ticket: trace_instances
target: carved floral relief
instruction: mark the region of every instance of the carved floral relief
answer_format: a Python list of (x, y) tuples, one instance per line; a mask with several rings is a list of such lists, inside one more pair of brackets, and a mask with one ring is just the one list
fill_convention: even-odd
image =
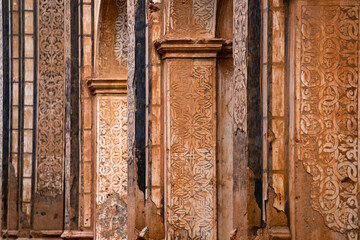
[(65, 105), (65, 55), (64, 46), (65, 42), (64, 29), (64, 0), (59, 0), (55, 1), (49, 0), (39, 0), (38, 42), (39, 52), (38, 81), (37, 124), (37, 159), (36, 192), (44, 196), (49, 196), (54, 197), (63, 193), (64, 167), (64, 135)]
[(168, 30), (170, 35), (175, 34), (180, 34), (183, 36), (190, 36), (192, 37), (202, 35), (213, 35), (215, 31), (215, 24), (216, 0), (184, 0), (180, 1), (176, 0), (170, 0), (170, 17), (168, 25)]
[(167, 165), (167, 176), (168, 181), (167, 186), (167, 210), (169, 227), (168, 232), (173, 240), (180, 236), (185, 237), (181, 231), (186, 230), (188, 239), (216, 239), (216, 202), (215, 157), (216, 131), (214, 74), (215, 69), (213, 65), (170, 65), (170, 81), (169, 85), (170, 95), (170, 107), (169, 111), (170, 123), (170, 153)]

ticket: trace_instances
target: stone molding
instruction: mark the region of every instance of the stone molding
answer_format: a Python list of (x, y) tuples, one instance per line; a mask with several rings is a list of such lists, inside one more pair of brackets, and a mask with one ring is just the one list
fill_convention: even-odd
[[(50, 239), (48, 238), (55, 239), (93, 239), (94, 235), (93, 231), (69, 230), (71, 231), (65, 230), (66, 231), (60, 230), (31, 230), (30, 232), (30, 236), (32, 237), (20, 237), (23, 235), (21, 231), (17, 230), (8, 230), (6, 229), (2, 231), (2, 237), (10, 238), (23, 239)], [(2, 239), (1, 236), (0, 239)]]
[(222, 48), (226, 40), (219, 38), (214, 38), (212, 39), (159, 39), (154, 43), (157, 50), (163, 59), (172, 58), (216, 58), (218, 53)]
[(271, 227), (269, 230), (269, 235), (271, 240), (290, 240), (291, 238), (291, 234), (290, 229), (286, 226), (278, 226), (274, 227)]
[(73, 230), (69, 231), (64, 231), (61, 236), (62, 239), (93, 239), (94, 235), (93, 231), (86, 231)]
[(219, 59), (224, 59), (233, 58), (233, 44), (232, 40), (226, 40), (223, 44), (223, 45), (220, 51), (218, 52), (217, 57)]
[(100, 94), (122, 94), (120, 93), (126, 94), (127, 92), (127, 79), (125, 78), (91, 78), (87, 80), (87, 85), (93, 95)]

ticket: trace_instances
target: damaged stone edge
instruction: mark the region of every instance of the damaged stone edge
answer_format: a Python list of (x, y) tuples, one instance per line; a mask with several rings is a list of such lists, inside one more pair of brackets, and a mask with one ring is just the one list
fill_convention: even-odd
[[(31, 231), (30, 232), (30, 236), (35, 239), (37, 238), (42, 239), (47, 238), (45, 239), (51, 238), (72, 239), (93, 239), (94, 235), (92, 231), (80, 231), (64, 230), (66, 231), (58, 230), (43, 230), (37, 231), (33, 230)], [(5, 230), (3, 231), (2, 232), (2, 236), (8, 238), (22, 238), (18, 235), (20, 235), (20, 231), (18, 230)]]

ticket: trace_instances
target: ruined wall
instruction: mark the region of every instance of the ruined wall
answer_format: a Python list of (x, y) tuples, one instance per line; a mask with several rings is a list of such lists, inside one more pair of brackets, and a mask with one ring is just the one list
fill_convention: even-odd
[(354, 0), (290, 0), (233, 0), (153, 0), (53, 1), (3, 0), (3, 63), (2, 102), (3, 120), (2, 153), (3, 159), (1, 224), (3, 238), (147, 239), (358, 239), (358, 87), (359, 3)]

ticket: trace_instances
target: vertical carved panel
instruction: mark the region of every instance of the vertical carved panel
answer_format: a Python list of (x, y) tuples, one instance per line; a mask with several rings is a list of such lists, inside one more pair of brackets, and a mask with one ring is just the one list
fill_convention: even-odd
[(127, 65), (127, 57), (128, 47), (127, 49), (128, 40), (127, 15), (127, 5), (126, 0), (117, 0), (116, 3), (119, 10), (118, 17), (117, 17), (115, 26), (116, 32), (116, 38), (114, 50), (116, 59), (118, 60), (121, 66), (126, 67)]
[(211, 63), (199, 65), (196, 64), (192, 65), (189, 61), (188, 65), (171, 64), (169, 68), (170, 72), (169, 88), (170, 94), (168, 114), (169, 118), (169, 138), (168, 143), (170, 148), (169, 157), (167, 164), (167, 190), (168, 238), (175, 239), (180, 236), (185, 239), (216, 239), (216, 181), (215, 176), (216, 172), (215, 165), (216, 130), (215, 105), (215, 80), (214, 82), (215, 67)]
[(296, 78), (298, 104), (297, 119), (299, 160), (301, 160), (305, 169), (312, 177), (311, 203), (313, 208), (323, 216), (325, 225), (335, 231), (347, 233), (348, 239), (357, 239), (358, 223), (358, 164), (358, 108), (359, 44), (359, 5), (325, 6), (310, 6), (302, 5), (299, 10), (301, 29), (297, 33), (298, 44), (297, 49), (298, 61), (296, 67), (297, 80)]
[(128, 25), (128, 30), (129, 38), (127, 58), (127, 93), (128, 115), (128, 160), (130, 166), (134, 160), (133, 147), (135, 139), (135, 95), (134, 82), (135, 60), (135, 13), (134, 0), (127, 0)]
[(169, 34), (181, 34), (187, 36), (193, 37), (196, 35), (213, 35), (215, 28), (215, 22), (216, 0), (186, 0), (182, 1), (172, 0), (170, 2), (170, 17), (168, 27)]
[(127, 180), (128, 176), (127, 171), (127, 105), (126, 96), (99, 96), (97, 100), (97, 126), (97, 165), (96, 169), (97, 177), (97, 188), (96, 201), (97, 205), (96, 218), (96, 236), (98, 240), (107, 239), (127, 239)]
[(234, 32), (233, 54), (234, 62), (234, 111), (233, 115), (234, 121), (234, 130), (247, 131), (246, 116), (247, 118), (247, 96), (246, 92), (247, 78), (247, 55), (248, 21), (248, 4), (247, 0), (234, 0), (234, 26), (233, 24)]
[(64, 129), (65, 107), (65, 67), (64, 44), (65, 39), (64, 34), (64, 4), (65, 0), (51, 1), (53, 0), (40, 0), (39, 3), (38, 43), (39, 50), (38, 81), (37, 144), (37, 163), (36, 192), (44, 196), (49, 196), (54, 197), (63, 193), (64, 167)]

